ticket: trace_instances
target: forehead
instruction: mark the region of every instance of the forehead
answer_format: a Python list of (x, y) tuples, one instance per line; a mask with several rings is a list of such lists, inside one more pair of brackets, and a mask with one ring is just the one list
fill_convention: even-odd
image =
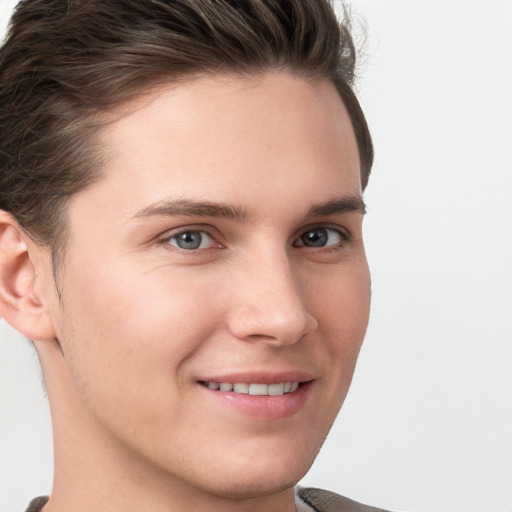
[[(103, 182), (93, 186), (103, 204), (113, 193), (120, 199), (124, 196), (128, 202), (118, 206), (133, 214), (142, 203), (153, 204), (164, 194), (171, 194), (179, 199), (191, 197), (233, 203), (256, 201), (260, 198), (279, 200), (283, 193), (301, 191), (309, 196), (315, 195), (315, 183), (329, 175), (331, 182), (328, 186), (338, 188), (332, 193), (360, 195), (360, 171), (357, 145), (348, 114), (333, 84), (327, 81), (313, 81), (282, 72), (248, 77), (219, 76), (194, 79), (180, 84), (161, 87), (125, 106), (121, 114), (104, 128), (101, 137), (105, 163)], [(319, 202), (326, 199), (311, 197)]]

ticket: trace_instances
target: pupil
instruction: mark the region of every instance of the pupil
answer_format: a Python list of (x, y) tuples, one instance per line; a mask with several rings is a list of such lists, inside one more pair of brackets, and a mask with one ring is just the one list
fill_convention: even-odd
[(302, 236), (301, 238), (304, 245), (316, 247), (322, 247), (326, 245), (328, 237), (327, 230), (325, 229), (317, 229), (315, 230), (309, 231)]
[(202, 238), (200, 233), (196, 232), (184, 232), (178, 236), (177, 243), (180, 248), (185, 249), (191, 249), (191, 250), (199, 248), (201, 244)]

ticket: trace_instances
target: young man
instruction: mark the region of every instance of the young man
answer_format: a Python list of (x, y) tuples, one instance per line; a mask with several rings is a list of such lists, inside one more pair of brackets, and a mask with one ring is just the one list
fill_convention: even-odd
[(28, 510), (49, 512), (114, 511), (366, 511), (375, 510), (328, 492), (294, 487), (312, 463), (345, 398), (368, 321), (371, 283), (362, 240), (363, 199), (374, 154), (365, 120), (353, 91), (354, 47), (346, 25), (340, 28), (330, 5), (323, 0), (278, 1), (140, 0), (25, 0), (17, 8), (0, 59), (1, 139), (0, 155), (0, 315), (35, 344), (44, 374), (52, 415), (55, 455), (54, 486), (50, 497), (35, 500)]

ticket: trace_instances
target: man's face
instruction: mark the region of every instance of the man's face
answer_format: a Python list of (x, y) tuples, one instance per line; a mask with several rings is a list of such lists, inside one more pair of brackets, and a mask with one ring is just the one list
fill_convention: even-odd
[(333, 85), (275, 73), (247, 80), (225, 77), (204, 78), (159, 90), (131, 105), (124, 115), (106, 127), (102, 135), (106, 159), (104, 179), (72, 198), (69, 204), (70, 235), (61, 279), (62, 305), (51, 310), (67, 373), (73, 384), (69, 399), (81, 412), (73, 427), (91, 455), (127, 473), (141, 467), (146, 478), (166, 478), (220, 495), (239, 496), (275, 491), (293, 485), (311, 465), (346, 395), (368, 320), (370, 283), (362, 238), (362, 211), (358, 151), (350, 120)]

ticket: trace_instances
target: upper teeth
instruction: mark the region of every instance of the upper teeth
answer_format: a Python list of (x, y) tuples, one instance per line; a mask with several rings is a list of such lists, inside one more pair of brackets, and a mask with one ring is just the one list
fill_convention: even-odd
[(223, 391), (233, 391), (236, 393), (264, 396), (277, 396), (296, 391), (299, 386), (299, 382), (286, 382), (275, 384), (251, 383), (245, 383), (205, 382), (204, 384), (211, 389)]

